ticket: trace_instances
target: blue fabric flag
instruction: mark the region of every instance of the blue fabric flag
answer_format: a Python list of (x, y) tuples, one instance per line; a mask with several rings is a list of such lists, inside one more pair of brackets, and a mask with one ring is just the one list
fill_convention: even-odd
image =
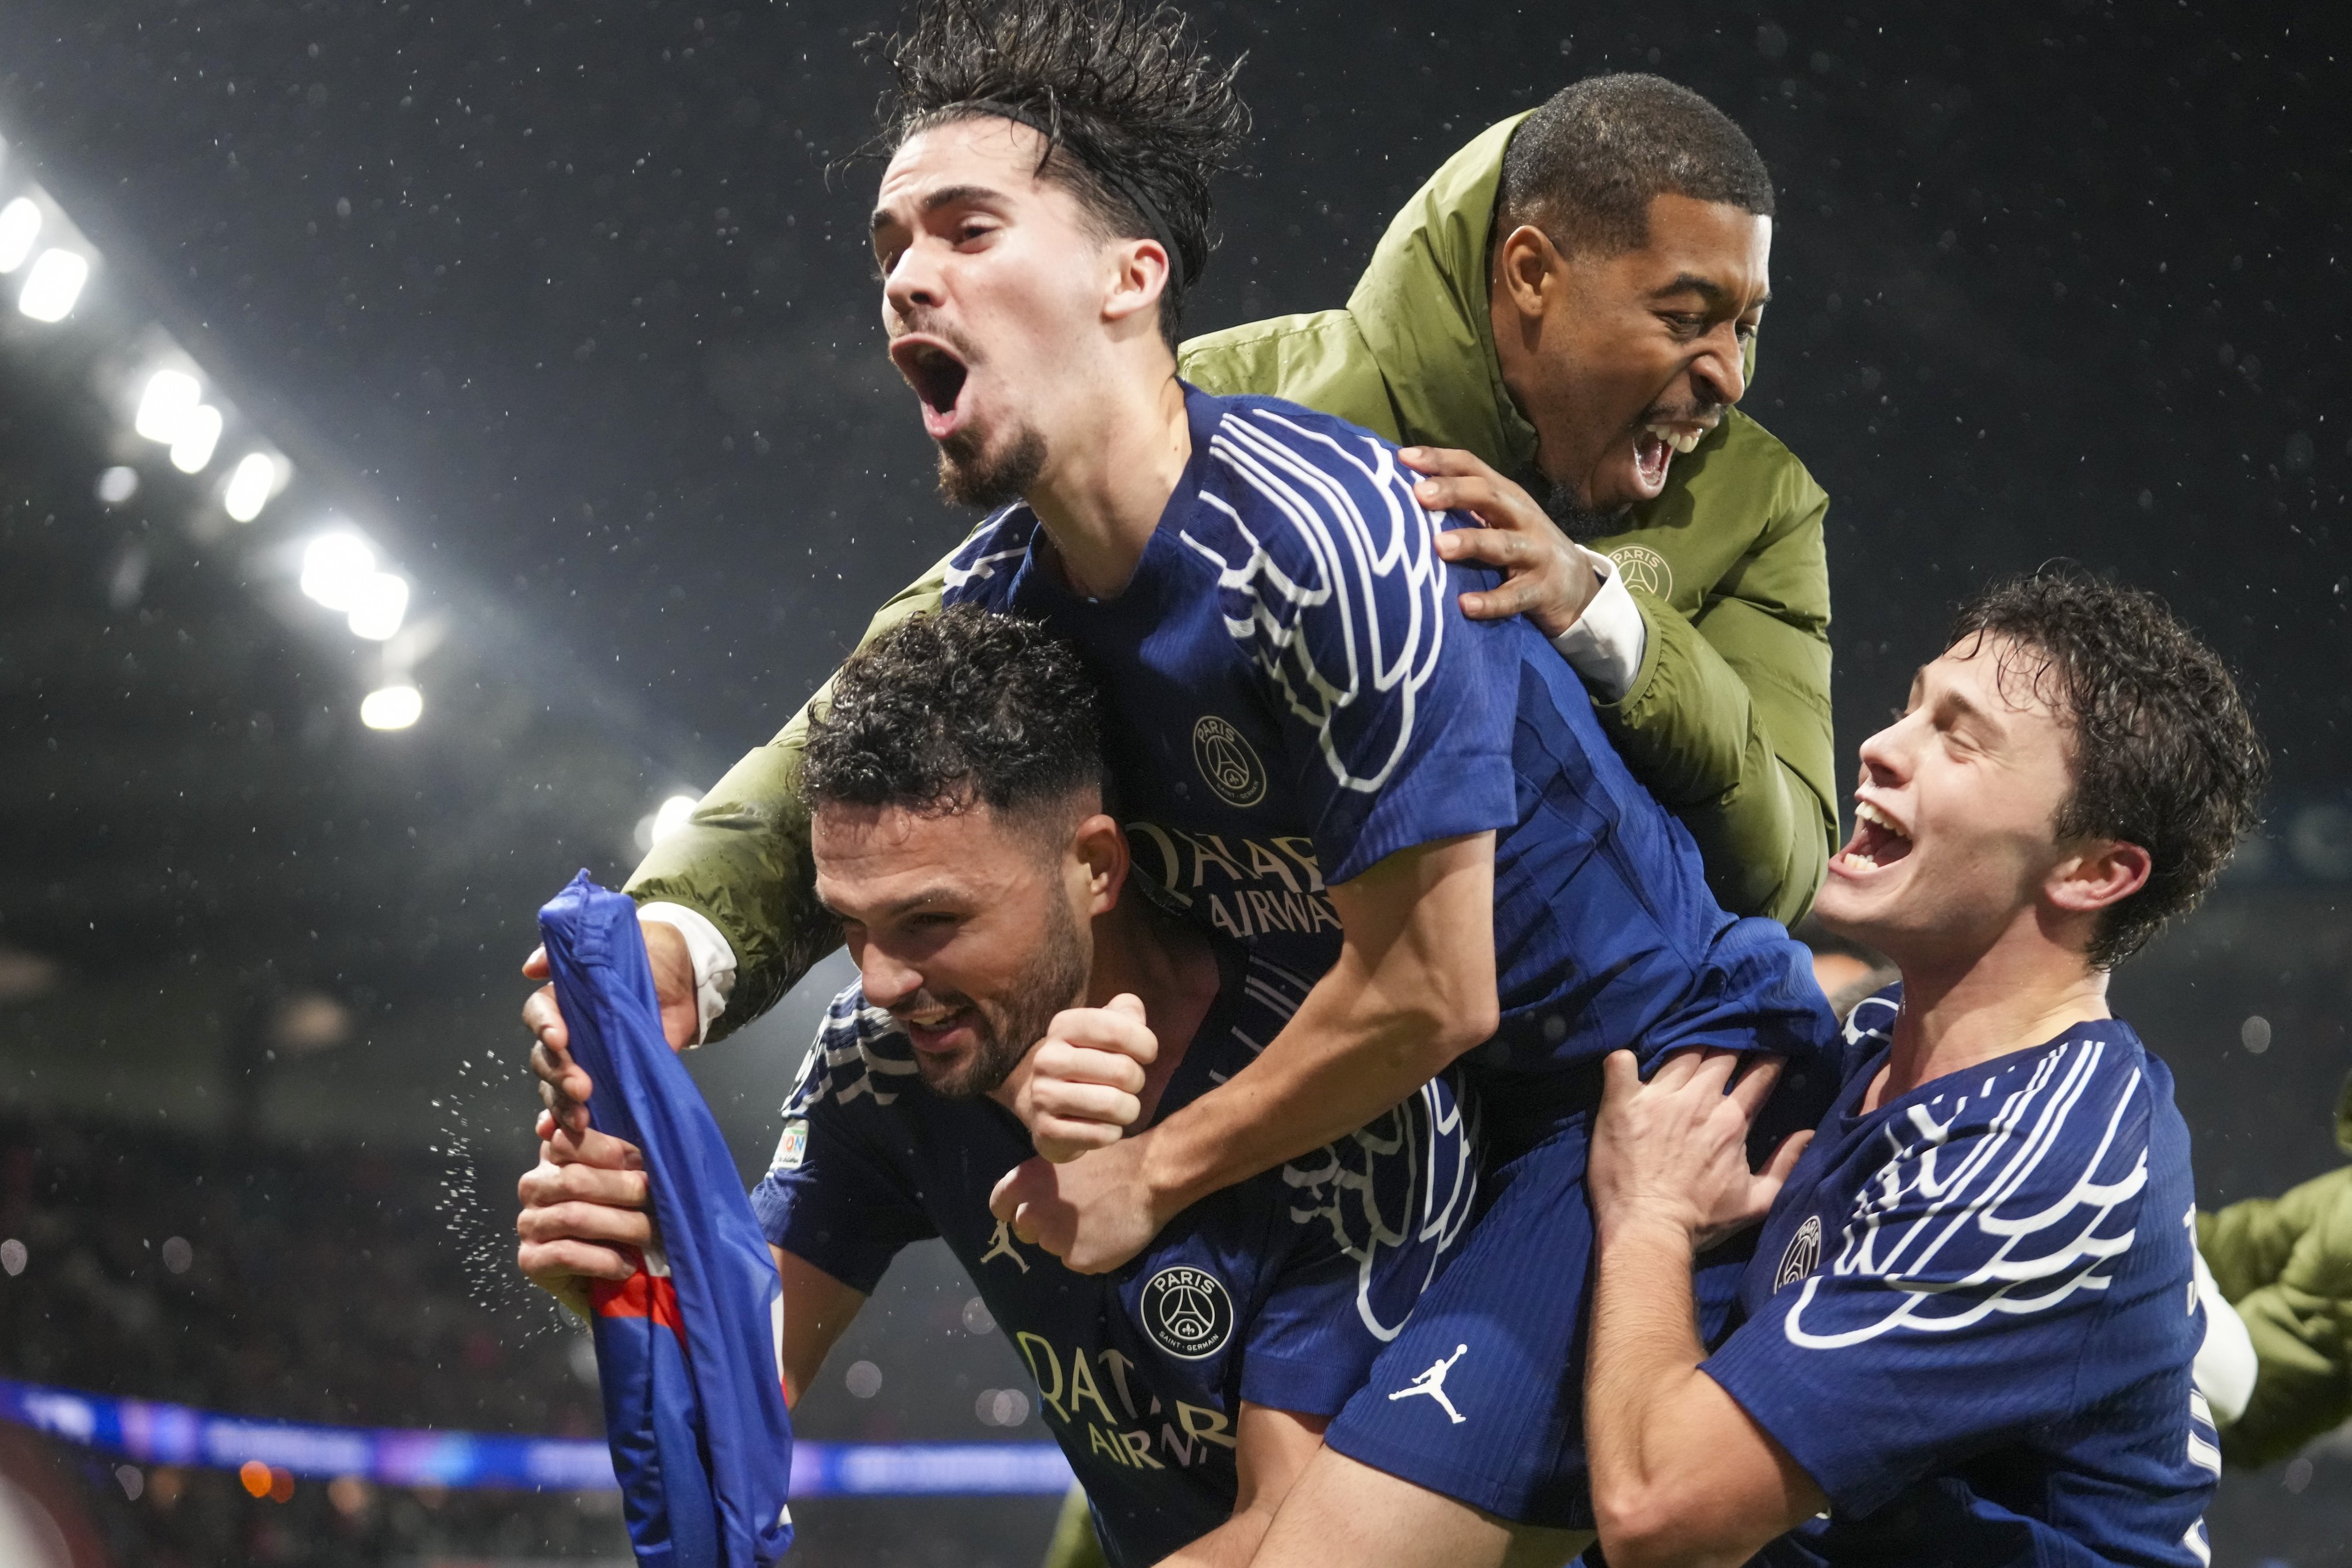
[(650, 1568), (767, 1568), (792, 1542), (787, 1497), (793, 1438), (780, 1377), (781, 1280), (725, 1142), (697, 1087), (666, 1040), (634, 900), (598, 887), (584, 870), (541, 912), (541, 928), (572, 1054), (595, 1085), (590, 1117), (596, 1129), (636, 1145), (649, 1172), (658, 1237), (636, 1274), (624, 1284), (598, 1283), (593, 1291), (593, 1330), (610, 1446), (636, 1559)]

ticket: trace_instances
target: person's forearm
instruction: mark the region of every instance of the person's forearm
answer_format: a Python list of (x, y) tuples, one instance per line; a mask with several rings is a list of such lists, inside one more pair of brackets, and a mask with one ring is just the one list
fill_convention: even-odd
[(1402, 853), (1331, 892), (1349, 932), (1337, 964), (1311, 989), (1303, 1005), (1258, 1058), (1227, 1081), (1141, 1135), (1144, 1179), (1162, 1216), (1353, 1131), (1400, 1102), (1465, 1051), (1492, 1036), (1497, 1015), (1492, 941), (1493, 835), (1483, 834)]
[(1586, 1438), (1593, 1500), (1603, 1543), (1616, 1561), (1619, 1537), (1637, 1540), (1652, 1531), (1663, 1478), (1692, 1469), (1690, 1454), (1671, 1447), (1669, 1414), (1705, 1355), (1696, 1327), (1692, 1282), (1693, 1247), (1687, 1234), (1670, 1225), (1640, 1221), (1606, 1229), (1597, 1239), (1599, 1261), (1587, 1357)]
[(1160, 1561), (1159, 1568), (1244, 1568), (1252, 1561), (1272, 1521), (1272, 1510), (1251, 1510), (1237, 1513), (1213, 1531), (1189, 1543)]
[(1255, 1062), (1146, 1133), (1145, 1176), (1165, 1212), (1172, 1214), (1211, 1193), (1248, 1178), (1354, 1131), (1396, 1105), (1485, 1036), (1470, 1038), (1412, 998), (1397, 998), (1366, 986), (1361, 978), (1336, 969), (1315, 986), (1299, 1012)]

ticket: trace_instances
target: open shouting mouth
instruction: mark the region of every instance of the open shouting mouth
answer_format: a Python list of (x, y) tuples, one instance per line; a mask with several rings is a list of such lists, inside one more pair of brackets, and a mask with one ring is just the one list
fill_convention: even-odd
[(1634, 435), (1634, 456), (1638, 480), (1645, 497), (1653, 498), (1663, 489), (1673, 454), (1692, 452), (1712, 426), (1654, 422), (1644, 424)]
[(944, 440), (961, 428), (966, 417), (960, 405), (971, 374), (966, 361), (940, 339), (925, 334), (910, 334), (896, 339), (889, 350), (891, 360), (918, 395), (922, 406), (926, 431), (934, 440)]
[(1908, 856), (1914, 846), (1908, 831), (1888, 812), (1858, 796), (1854, 805), (1855, 831), (1838, 857), (1839, 868), (1853, 875), (1882, 869)]

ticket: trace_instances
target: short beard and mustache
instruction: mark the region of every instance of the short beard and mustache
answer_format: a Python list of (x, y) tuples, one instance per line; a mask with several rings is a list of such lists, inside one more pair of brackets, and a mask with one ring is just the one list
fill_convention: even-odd
[(979, 434), (968, 428), (958, 431), (939, 443), (938, 485), (943, 498), (954, 504), (992, 510), (1022, 499), (1041, 477), (1048, 453), (1044, 437), (1033, 426), (1021, 425), (1002, 449), (992, 455)]
[(903, 1006), (912, 1012), (940, 1005), (971, 1006), (978, 1015), (975, 1045), (959, 1060), (950, 1063), (918, 1050), (915, 1054), (919, 1072), (927, 1088), (946, 1098), (963, 1099), (985, 1095), (1001, 1086), (1034, 1045), (1043, 1038), (1055, 1015), (1079, 1003), (1089, 976), (1090, 956), (1081, 942), (1076, 918), (1064, 899), (1050, 900), (1047, 931), (1035, 958), (994, 1002), (925, 992)]

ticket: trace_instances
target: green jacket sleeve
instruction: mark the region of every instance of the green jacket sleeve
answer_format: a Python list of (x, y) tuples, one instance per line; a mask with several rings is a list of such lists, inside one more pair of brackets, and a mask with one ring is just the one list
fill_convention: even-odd
[[(2237, 1422), (2221, 1430), (2225, 1458), (2235, 1464), (2260, 1465), (2285, 1456), (2352, 1416), (2352, 1165), (2302, 1184), (2275, 1198), (2250, 1199), (2198, 1217), (2199, 1247), (2221, 1289), (2244, 1321), (2257, 1353), (2258, 1375), (2248, 1406)], [(2352, 1082), (2347, 1082), (2338, 1110), (2338, 1142), (2352, 1153)]]
[(1792, 925), (1809, 910), (1836, 838), (1823, 520), (1828, 498), (1808, 480), (1804, 492), (1739, 563), (1715, 584), (1693, 617), (1634, 586), (1648, 634), (1643, 665), (1622, 700), (1598, 705), (1604, 723), (1631, 768), (1695, 835), (1717, 898), (1735, 913), (1765, 915)]
[[(685, 826), (651, 849), (624, 888), (638, 902), (666, 901), (693, 909), (726, 935), (737, 960), (735, 983), (724, 1013), (711, 1024), (709, 1039), (719, 1039), (762, 1014), (840, 942), (836, 928), (815, 900), (808, 816), (798, 796), (798, 776), (810, 712), (830, 695), (829, 679), (772, 739), (740, 759), (705, 795)], [(873, 617), (860, 643), (941, 603), (946, 557), (885, 604)]]

